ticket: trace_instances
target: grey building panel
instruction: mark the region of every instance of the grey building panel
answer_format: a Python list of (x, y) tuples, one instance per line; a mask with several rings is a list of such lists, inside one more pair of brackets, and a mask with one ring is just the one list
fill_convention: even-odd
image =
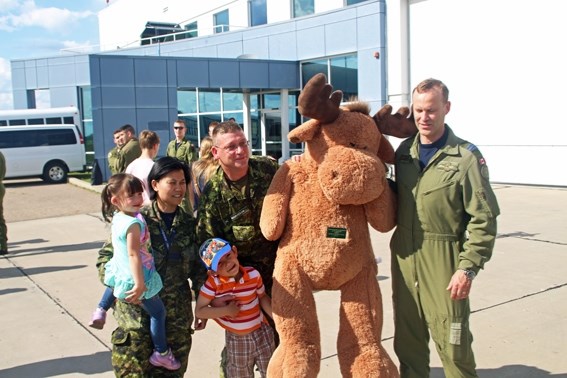
[(15, 61), (11, 61), (11, 65), (12, 69), (21, 69), (25, 68), (26, 64), (28, 61), (20, 60), (13, 60)]
[(296, 25), (293, 21), (291, 22), (283, 22), (275, 24), (268, 25), (264, 25), (246, 29), (242, 31), (242, 38), (245, 39), (255, 38), (269, 35), (278, 34), (285, 34), (296, 31)]
[(214, 46), (206, 46), (198, 47), (193, 49), (193, 56), (198, 57), (208, 58), (211, 57), (217, 57), (217, 49), (216, 45), (212, 45)]
[(296, 41), (297, 45), (297, 56), (298, 60), (309, 59), (316, 57), (322, 57), (326, 55), (325, 36), (325, 30), (324, 25), (310, 28), (297, 31)]
[(358, 94), (360, 99), (371, 103), (372, 110), (376, 111), (387, 102), (386, 85), (386, 75), (384, 67), (380, 59), (384, 59), (385, 49), (378, 50), (383, 58), (377, 59), (374, 58), (373, 54), (376, 49), (360, 50), (358, 56), (358, 73), (359, 77), (358, 84)]
[(101, 59), (100, 64), (100, 84), (103, 86), (133, 86), (135, 81), (134, 78), (134, 59), (131, 57), (119, 57), (113, 56), (106, 59)]
[(48, 58), (48, 65), (50, 66), (63, 65), (74, 65), (75, 63), (75, 56), (73, 55), (71, 56), (54, 57)]
[(294, 36), (290, 36), (285, 34), (279, 34), (275, 35), (269, 35), (269, 58), (277, 60), (298, 60), (297, 50), (295, 41)]
[(385, 46), (385, 36), (381, 36), (380, 30), (382, 29), (382, 23), (385, 22), (385, 16), (378, 14), (375, 14), (359, 18), (358, 17), (357, 24), (356, 34), (357, 36), (357, 45), (359, 50), (371, 48), (381, 47)]
[[(324, 34), (326, 51), (326, 55), (331, 55), (344, 54), (348, 52), (356, 51), (356, 33), (345, 33), (345, 30), (356, 30), (356, 19), (350, 19), (348, 20), (334, 23), (331, 25), (325, 25), (324, 28), (325, 32)], [(376, 30), (377, 34), (379, 34), (379, 30)]]
[(50, 99), (52, 107), (77, 106), (77, 89), (75, 85), (68, 85), (70, 86), (51, 87), (49, 91), (50, 91)]
[(278, 89), (282, 88), (289, 89), (296, 89), (300, 88), (299, 75), (299, 68), (296, 62), (291, 62), (287, 63), (285, 62), (272, 62), (269, 67), (269, 74), (270, 84), (269, 88)]
[(137, 86), (135, 90), (136, 106), (139, 108), (167, 108), (167, 88), (162, 86), (163, 87), (157, 87)]
[(209, 70), (208, 61), (205, 59), (193, 59), (189, 60), (179, 59), (177, 62), (177, 75), (178, 79), (177, 84), (178, 87), (209, 87)]
[[(119, 87), (115, 87), (103, 86), (101, 89), (102, 102), (99, 105), (105, 108), (127, 108), (136, 106), (135, 88), (132, 84), (132, 86)], [(93, 105), (94, 108), (94, 102)]]
[(228, 88), (240, 88), (240, 77), (239, 66), (238, 61), (234, 60), (228, 61), (222, 60), (209, 60), (209, 67), (210, 87), (215, 88), (225, 87)]
[(269, 67), (267, 63), (263, 62), (250, 61), (246, 60), (246, 61), (241, 60), (239, 63), (239, 68), (240, 72), (239, 75), (241, 79), (241, 88), (267, 88), (269, 85)]
[(26, 87), (33, 88), (34, 88), (38, 87), (37, 76), (37, 70), (35, 66), (31, 67), (26, 67), (25, 70), (25, 75)]
[(14, 109), (23, 109), (27, 108), (27, 91), (25, 90), (19, 90), (13, 89), (13, 97), (12, 95)]
[(382, 13), (385, 17), (386, 11), (386, 2), (383, 0), (384, 1), (362, 3), (358, 6), (355, 8), (357, 13), (357, 17), (359, 17), (375, 13)]
[(72, 85), (76, 84), (75, 68), (74, 63), (62, 63), (48, 66), (49, 76), (49, 87), (53, 88), (56, 87)]
[[(76, 75), (77, 85), (82, 86), (86, 86), (90, 85), (90, 69), (89, 60), (85, 61), (81, 60), (75, 64)], [(38, 71), (39, 71), (39, 67), (38, 66)], [(39, 76), (39, 72), (38, 73)]]
[(269, 38), (266, 36), (256, 38), (248, 39), (243, 39), (243, 53), (257, 59), (269, 59), (269, 52), (270, 48), (269, 43)]
[[(107, 130), (106, 134), (107, 136), (104, 142), (105, 151), (108, 152), (114, 145), (113, 140), (113, 131), (126, 124), (131, 124), (136, 130), (136, 135), (141, 129), (137, 125), (136, 110), (132, 107), (128, 107), (126, 108), (105, 108), (103, 112), (101, 112), (102, 122), (103, 127)], [(95, 152), (97, 159), (100, 155), (96, 149)], [(96, 116), (93, 112), (93, 118)], [(100, 151), (105, 155), (104, 151)]]
[(143, 130), (147, 130), (158, 131), (158, 130), (167, 131), (166, 137), (166, 141), (161, 141), (160, 139), (160, 144), (165, 144), (166, 146), (169, 139), (169, 130), (170, 126), (168, 120), (168, 109), (164, 108), (150, 108), (146, 109), (138, 109), (136, 112), (137, 125), (135, 126), (138, 134)]
[(348, 19), (355, 19), (357, 15), (356, 12), (356, 8), (342, 8), (324, 13), (323, 13), (309, 17), (304, 17), (296, 19), (295, 20), (296, 29), (298, 30), (308, 29), (325, 24), (327, 25), (336, 23)]
[(177, 72), (177, 61), (173, 59), (167, 59), (166, 62), (166, 74), (167, 86), (170, 87), (175, 87), (177, 84), (178, 77)]
[(14, 64), (12, 64), (12, 78), (11, 76), (12, 83), (12, 87), (14, 92), (17, 90), (23, 90), (27, 89), (26, 82), (26, 73), (25, 69), (22, 64), (21, 67), (17, 68), (14, 67)]
[(217, 46), (217, 56), (220, 58), (236, 58), (244, 53), (242, 43), (242, 41), (238, 41), (221, 44)]
[(158, 86), (167, 87), (167, 81), (166, 60), (162, 58), (155, 58), (138, 59), (134, 59), (134, 78), (137, 86)]
[(48, 88), (50, 83), (49, 78), (49, 67), (47, 66), (39, 66), (36, 68), (37, 74), (37, 88)]

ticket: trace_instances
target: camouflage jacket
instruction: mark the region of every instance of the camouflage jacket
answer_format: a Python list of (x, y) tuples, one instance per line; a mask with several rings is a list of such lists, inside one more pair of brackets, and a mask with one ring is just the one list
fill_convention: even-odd
[(141, 150), (138, 139), (132, 138), (120, 149), (118, 154), (117, 171), (119, 173), (125, 172), (127, 166), (141, 155)]
[(118, 167), (120, 151), (119, 147), (116, 146), (110, 150), (107, 156), (108, 164), (112, 175), (113, 175), (119, 172), (118, 170), (119, 168)]
[(174, 157), (184, 162), (190, 167), (192, 162), (197, 160), (198, 154), (196, 150), (194, 145), (188, 140), (185, 138), (177, 148), (176, 140), (170, 141), (167, 147), (166, 154), (167, 156)]
[(273, 177), (278, 168), (277, 162), (267, 157), (251, 157), (249, 163), (247, 187), (244, 192), (229, 186), (225, 178), (223, 170), (219, 168), (206, 185), (199, 201), (197, 236), (199, 244), (212, 237), (220, 237), (235, 245), (238, 249), (238, 257), (241, 264), (245, 266), (251, 266), (257, 269), (261, 275), (268, 293), (271, 293), (272, 277), (277, 247), (278, 243), (264, 238), (259, 227), (259, 222), (263, 201)]
[[(155, 200), (149, 207), (143, 209), (142, 213), (146, 220), (150, 234), (151, 250), (154, 257), (156, 268), (164, 282), (164, 288), (159, 294), (166, 308), (166, 329), (168, 342), (174, 354), (182, 364), (179, 370), (171, 371), (151, 366), (147, 360), (153, 349), (149, 331), (149, 317), (139, 306), (117, 301), (114, 308), (114, 315), (119, 327), (112, 333), (112, 364), (117, 377), (183, 377), (187, 367), (188, 358), (191, 347), (193, 330), (191, 328), (194, 318), (191, 304), (192, 294), (188, 279), (190, 279), (193, 292), (197, 293), (207, 277), (206, 270), (197, 255), (197, 248), (195, 236), (195, 219), (179, 207), (170, 232), (166, 228), (165, 223), (161, 220)], [(114, 253), (111, 243), (107, 242), (99, 252), (97, 263), (100, 279), (104, 278), (104, 266)]]

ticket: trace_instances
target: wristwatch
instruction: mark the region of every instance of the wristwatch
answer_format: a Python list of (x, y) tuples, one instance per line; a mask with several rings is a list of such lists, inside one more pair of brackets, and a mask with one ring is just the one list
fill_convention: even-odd
[(469, 269), (460, 269), (464, 271), (467, 279), (471, 281), (476, 277), (476, 273), (473, 270)]

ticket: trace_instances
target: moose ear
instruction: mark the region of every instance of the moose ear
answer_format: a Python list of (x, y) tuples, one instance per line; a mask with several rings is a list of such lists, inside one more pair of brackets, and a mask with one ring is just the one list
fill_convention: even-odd
[(288, 138), (291, 143), (300, 143), (312, 140), (320, 128), (320, 122), (314, 119), (311, 119), (299, 126), (290, 131), (288, 135)]
[(395, 160), (395, 152), (393, 147), (389, 141), (384, 135), (380, 135), (380, 142), (377, 156), (385, 163), (392, 164), (394, 164)]

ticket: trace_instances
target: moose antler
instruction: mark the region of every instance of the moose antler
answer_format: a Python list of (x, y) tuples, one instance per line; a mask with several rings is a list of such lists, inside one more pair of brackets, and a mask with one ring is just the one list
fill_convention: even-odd
[(402, 107), (394, 114), (392, 114), (392, 107), (389, 105), (384, 105), (373, 117), (381, 133), (384, 135), (392, 136), (400, 138), (406, 138), (415, 135), (417, 131), (413, 115), (410, 115), (410, 109), (406, 107)]
[(298, 101), (298, 111), (304, 116), (315, 119), (322, 123), (329, 123), (335, 120), (339, 115), (340, 111), (339, 106), (342, 99), (342, 91), (339, 90), (332, 92), (333, 88), (330, 84), (327, 84), (327, 80), (325, 74), (319, 73), (309, 80), (300, 94)]

